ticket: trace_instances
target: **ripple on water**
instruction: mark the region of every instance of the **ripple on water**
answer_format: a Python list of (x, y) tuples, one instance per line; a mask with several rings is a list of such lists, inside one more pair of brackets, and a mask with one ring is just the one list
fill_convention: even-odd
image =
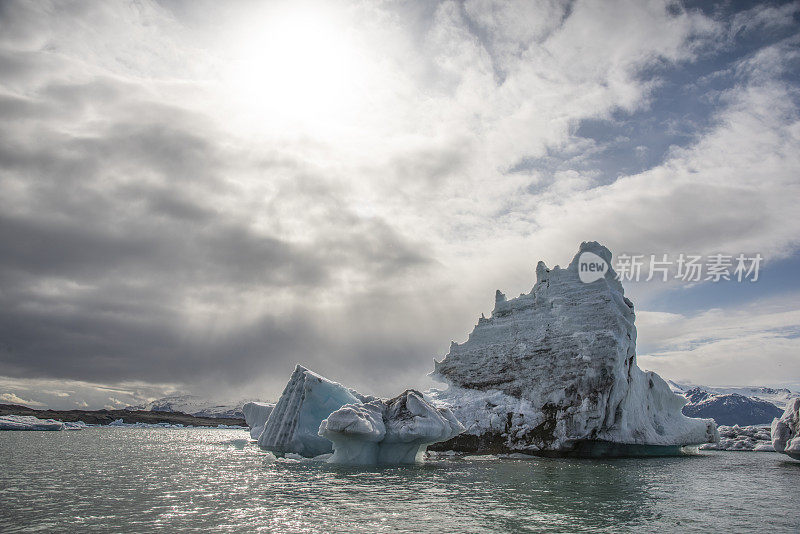
[(0, 532), (64, 530), (102, 532), (136, 531), (305, 532), (566, 532), (691, 530), (704, 531), (748, 531), (769, 526), (771, 532), (797, 532), (800, 528), (797, 514), (783, 512), (800, 507), (800, 464), (775, 453), (744, 453), (708, 451), (693, 457), (601, 460), (437, 456), (423, 466), (360, 469), (295, 458), (278, 458), (257, 448), (242, 430), (94, 428), (77, 432), (0, 432), (0, 501)]

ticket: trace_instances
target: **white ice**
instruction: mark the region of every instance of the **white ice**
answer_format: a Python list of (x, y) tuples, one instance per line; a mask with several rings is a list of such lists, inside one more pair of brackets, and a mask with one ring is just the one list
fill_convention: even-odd
[(243, 405), (242, 410), (247, 424), (250, 428), (250, 435), (252, 439), (258, 439), (263, 431), (267, 420), (275, 405), (271, 403), (257, 402), (248, 402)]
[(46, 431), (58, 431), (66, 429), (63, 422), (50, 419), (42, 419), (32, 416), (6, 415), (0, 417), (0, 430)]
[[(664, 380), (654, 373), (642, 371), (636, 364), (636, 332), (633, 303), (627, 299), (611, 265), (611, 251), (595, 242), (583, 243), (569, 267), (548, 269), (541, 261), (536, 268), (537, 282), (529, 293), (510, 300), (498, 290), (491, 318), (481, 317), (466, 342), (452, 345), (446, 357), (435, 365), (433, 376), (449, 384), (449, 390), (428, 392), (439, 405), (449, 406), (455, 415), (478, 440), (509, 451), (540, 450), (570, 450), (579, 442), (610, 442), (619, 444), (676, 447), (717, 441), (716, 426), (713, 421), (684, 417), (680, 411), (686, 400), (674, 394)], [(608, 265), (604, 276), (589, 283), (580, 281), (579, 266), (582, 253), (590, 253)]]
[(783, 415), (779, 418), (774, 419), (771, 426), (771, 437), (773, 446), (776, 452), (781, 452), (795, 459), (800, 460), (800, 398), (795, 398), (788, 402)]
[(737, 451), (774, 451), (770, 436), (770, 431), (769, 427), (762, 425), (741, 426), (737, 425), (731, 426), (723, 426), (718, 427), (720, 438), (719, 442), (701, 445), (700, 449), (724, 450)]
[(321, 377), (298, 364), (280, 398), (272, 411), (258, 440), (259, 446), (263, 449), (279, 453), (293, 453), (308, 457), (312, 457), (331, 452), (333, 447), (330, 441), (318, 435), (320, 423), (336, 410), (347, 404), (358, 404), (373, 398), (364, 396), (337, 383)]
[(73, 422), (64, 422), (64, 430), (81, 430), (85, 429), (89, 427), (85, 422), (81, 421), (77, 421)]
[(172, 429), (195, 428), (191, 425), (173, 424), (165, 422), (155, 423), (149, 423), (141, 422), (127, 423), (121, 418), (113, 421), (106, 426), (110, 427), (133, 428), (163, 428)]
[(443, 407), (438, 408), (424, 400), (422, 394), (414, 390), (408, 390), (403, 394), (386, 402), (386, 409), (384, 413), (386, 433), (379, 452), (379, 463), (391, 464), (420, 462), (427, 446), (434, 443), (446, 441), (456, 436), (465, 430), (464, 426), (460, 423), (449, 408)]
[(319, 435), (332, 442), (334, 453), (328, 461), (334, 463), (353, 465), (374, 465), (378, 463), (380, 443), (386, 435), (386, 428), (383, 420), (385, 407), (382, 401), (377, 400), (364, 404), (354, 404), (346, 405), (333, 412), (324, 420), (320, 424), (318, 431)]
[(448, 440), (465, 430), (448, 408), (438, 408), (425, 401), (421, 392), (408, 390), (399, 396), (389, 400), (376, 400), (361, 404), (347, 405), (332, 413), (320, 423), (319, 434), (333, 442), (334, 454), (327, 462), (352, 465), (399, 464), (417, 463), (421, 462), (427, 446), (434, 443)]

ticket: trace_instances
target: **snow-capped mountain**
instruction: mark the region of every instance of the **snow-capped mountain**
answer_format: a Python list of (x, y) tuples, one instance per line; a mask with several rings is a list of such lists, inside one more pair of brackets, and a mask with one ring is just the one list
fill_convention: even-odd
[(770, 402), (754, 397), (743, 396), (737, 393), (719, 394), (714, 394), (697, 387), (684, 392), (688, 402), (682, 409), (685, 416), (701, 418), (713, 418), (718, 425), (737, 425), (742, 426), (768, 424), (776, 417), (780, 417), (783, 411)]
[(673, 392), (678, 394), (684, 396), (687, 391), (697, 388), (712, 394), (719, 395), (737, 394), (747, 397), (754, 397), (771, 403), (779, 408), (784, 409), (789, 401), (800, 396), (800, 392), (792, 391), (786, 388), (774, 388), (759, 386), (716, 386), (714, 387), (689, 383), (690, 382), (679, 383), (669, 380), (668, 384)]
[(208, 400), (196, 395), (182, 394), (175, 394), (158, 399), (142, 405), (129, 406), (125, 409), (165, 412), (180, 412), (199, 417), (244, 418), (242, 406), (251, 399), (242, 400), (238, 402), (224, 402)]

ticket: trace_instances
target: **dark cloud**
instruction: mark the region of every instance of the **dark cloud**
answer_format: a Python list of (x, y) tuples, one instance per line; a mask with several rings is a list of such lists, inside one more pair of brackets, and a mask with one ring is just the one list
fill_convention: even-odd
[[(343, 299), (334, 308), (347, 315), (356, 311), (337, 284), (344, 278), (355, 280), (354, 296), (432, 262), (429, 253), (419, 244), (408, 240), (384, 219), (354, 215), (334, 183), (292, 155), (264, 149), (256, 155), (235, 146), (201, 116), (156, 100), (132, 82), (100, 75), (77, 81), (47, 82), (45, 53), (23, 56), (2, 51), (0, 61), (4, 84), (38, 87), (26, 95), (0, 95), (0, 190), (5, 192), (0, 219), (0, 352), (4, 374), (17, 377), (51, 377), (111, 383), (134, 380), (158, 382), (235, 384), (253, 380), (270, 368), (286, 370), (300, 360), (324, 366), (329, 357), (347, 361), (391, 357), (375, 340), (330, 342), (344, 325), (316, 307), (314, 292)], [(258, 178), (274, 185), (270, 194), (250, 199), (240, 183), (242, 169), (257, 169)], [(277, 232), (292, 215), (292, 207), (310, 212), (311, 226), (293, 238)], [(0, 14), (6, 24), (15, 16), (7, 7)], [(295, 295), (310, 295), (308, 305)]]
[[(652, 245), (698, 249), (772, 239), (779, 245), (797, 241), (778, 190), (793, 183), (787, 158), (754, 156), (760, 170), (765, 159), (774, 183), (754, 186), (732, 169), (716, 176), (714, 168), (753, 150), (760, 132), (789, 132), (720, 113), (732, 94), (746, 94), (749, 77), (782, 80), (790, 76), (796, 49), (796, 7), (755, 8), (728, 22), (740, 6), (704, 18), (694, 9), (631, 5), (446, 3), (360, 4), (349, 9), (364, 38), (366, 72), (376, 77), (353, 89), (364, 108), (314, 119), (302, 97), (285, 111), (256, 100), (269, 97), (272, 79), (253, 81), (253, 92), (225, 85), (250, 83), (248, 76), (230, 76), (228, 58), (250, 57), (232, 44), (250, 3), (181, 2), (92, 3), (0, 2), (0, 373), (20, 379), (71, 379), (103, 384), (181, 384), (198, 392), (249, 390), (255, 396), (276, 395), (296, 361), (371, 393), (394, 394), (430, 368), (430, 357), (441, 356), (451, 338), (462, 339), (483, 306), (490, 307), (495, 283), (529, 287), (538, 255), (561, 253), (600, 230), (618, 252)], [(736, 128), (697, 153), (712, 166), (681, 181), (672, 180), (702, 140), (727, 122)], [(274, 111), (296, 112), (325, 132), (316, 137)], [(795, 89), (763, 94), (775, 104), (795, 95)], [(782, 60), (758, 57), (759, 47), (784, 41), (784, 46), (764, 48)], [(625, 39), (606, 38), (624, 24)], [(667, 166), (649, 177), (633, 174)], [(796, 116), (793, 103), (783, 115)]]

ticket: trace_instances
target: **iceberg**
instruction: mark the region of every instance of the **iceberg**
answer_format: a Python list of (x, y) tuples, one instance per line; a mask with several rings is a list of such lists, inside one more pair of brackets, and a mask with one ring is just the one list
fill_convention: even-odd
[(386, 406), (382, 401), (378, 400), (363, 404), (345, 405), (332, 413), (320, 423), (318, 434), (332, 443), (334, 454), (328, 459), (328, 463), (335, 463), (351, 465), (374, 465), (378, 463), (380, 445), (386, 434), (386, 426), (383, 419)]
[(531, 292), (509, 300), (498, 289), (491, 318), (481, 317), (464, 344), (452, 343), (448, 355), (436, 363), (432, 376), (450, 385), (446, 391), (432, 390), (427, 393), (435, 404), (450, 407), (456, 418), (466, 426), (466, 432), (436, 447), (480, 453), (539, 452), (575, 453), (581, 455), (617, 455), (666, 454), (679, 452), (681, 447), (719, 441), (714, 420), (689, 418), (680, 412), (687, 400), (675, 394), (658, 374), (642, 371), (636, 364), (636, 334), (634, 309), (611, 265), (611, 251), (596, 242), (584, 242), (568, 267), (548, 269), (542, 261), (536, 267), (537, 280)]
[(257, 440), (263, 431), (267, 420), (275, 405), (271, 403), (255, 402), (248, 402), (243, 405), (242, 410), (246, 422), (250, 429), (250, 434), (251, 438)]
[(409, 390), (390, 400), (377, 399), (366, 403), (344, 406), (329, 415), (319, 426), (319, 435), (333, 442), (334, 453), (327, 462), (352, 465), (400, 464), (417, 463), (421, 462), (427, 446), (433, 443), (449, 440), (465, 430), (448, 408), (437, 408), (425, 400), (422, 393), (415, 390)]
[(316, 374), (301, 366), (297, 365), (279, 400), (274, 407), (258, 439), (258, 445), (263, 449), (281, 454), (292, 453), (308, 457), (312, 457), (331, 452), (332, 448), (331, 442), (318, 434), (321, 422), (333, 412), (348, 404), (360, 404), (375, 398), (364, 396), (342, 385)]
[(82, 430), (90, 427), (83, 421), (78, 421), (68, 422), (64, 422), (64, 430)]
[(65, 429), (65, 423), (51, 419), (42, 419), (32, 416), (6, 415), (0, 417), (0, 430), (42, 431), (60, 431)]
[(772, 444), (776, 452), (781, 452), (796, 460), (800, 460), (800, 398), (795, 398), (788, 402), (785, 410), (782, 416), (773, 420), (771, 427), (771, 434)]
[(742, 426), (736, 425), (731, 426), (719, 425), (718, 430), (720, 437), (719, 443), (710, 443), (702, 445), (698, 448), (705, 450), (752, 451), (762, 452), (769, 451), (774, 451), (770, 435), (770, 429), (768, 426), (758, 425)]
[(196, 428), (191, 425), (184, 425), (179, 423), (173, 424), (166, 422), (152, 423), (140, 422), (126, 423), (123, 418), (119, 418), (105, 425), (109, 427), (130, 428), (160, 428), (173, 429)]

